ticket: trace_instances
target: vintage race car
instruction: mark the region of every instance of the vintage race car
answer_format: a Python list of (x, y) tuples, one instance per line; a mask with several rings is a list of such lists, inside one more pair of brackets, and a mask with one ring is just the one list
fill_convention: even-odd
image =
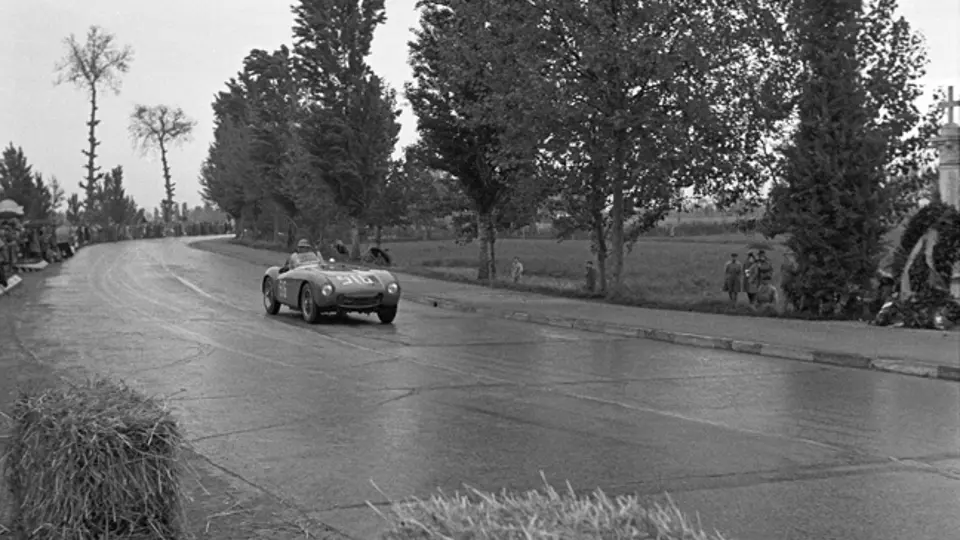
[(289, 269), (285, 267), (271, 267), (266, 271), (262, 280), (263, 303), (267, 314), (276, 315), (283, 304), (301, 312), (304, 320), (315, 324), (323, 313), (343, 315), (347, 313), (375, 313), (383, 324), (393, 323), (397, 313), (401, 292), (399, 281), (388, 271), (319, 260)]

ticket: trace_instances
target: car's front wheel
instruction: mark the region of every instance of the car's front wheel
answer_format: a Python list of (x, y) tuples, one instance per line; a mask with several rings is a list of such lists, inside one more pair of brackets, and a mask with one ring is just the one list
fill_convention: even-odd
[(303, 320), (311, 324), (317, 323), (319, 319), (320, 313), (314, 300), (311, 287), (306, 283), (301, 289), (300, 298), (300, 306)]
[(384, 307), (379, 309), (377, 313), (379, 319), (381, 323), (386, 324), (391, 324), (395, 319), (397, 315), (398, 309), (397, 305), (390, 307)]
[(274, 291), (272, 279), (268, 278), (264, 280), (262, 289), (263, 297), (263, 304), (266, 312), (270, 315), (276, 315), (280, 309), (280, 304), (277, 300)]

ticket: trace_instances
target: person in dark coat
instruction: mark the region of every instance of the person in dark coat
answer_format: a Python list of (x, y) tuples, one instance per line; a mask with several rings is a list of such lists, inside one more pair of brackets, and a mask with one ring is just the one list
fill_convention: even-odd
[(726, 264), (724, 270), (724, 279), (723, 290), (728, 293), (729, 300), (733, 303), (736, 303), (739, 295), (743, 288), (744, 270), (743, 266), (738, 259), (738, 253), (732, 253), (731, 258)]

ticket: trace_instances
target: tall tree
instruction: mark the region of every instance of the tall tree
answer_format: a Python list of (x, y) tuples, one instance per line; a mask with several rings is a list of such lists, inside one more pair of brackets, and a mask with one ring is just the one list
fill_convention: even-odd
[(853, 287), (867, 288), (881, 257), (885, 218), (892, 199), (883, 191), (885, 142), (883, 131), (871, 123), (869, 100), (860, 76), (861, 68), (857, 53), (859, 18), (862, 6), (860, 0), (800, 0), (794, 22), (803, 45), (804, 83), (799, 110), (800, 125), (791, 144), (785, 151), (785, 187), (777, 202), (778, 219), (790, 235), (786, 245), (797, 254), (798, 270), (789, 293), (797, 299), (801, 309), (816, 313)]
[(533, 178), (529, 172), (537, 139), (528, 133), (526, 137), (518, 136), (527, 125), (522, 114), (514, 114), (511, 118), (492, 117), (487, 112), (498, 104), (506, 111), (513, 104), (506, 85), (516, 84), (518, 75), (516, 58), (517, 48), (508, 47), (511, 37), (532, 29), (537, 22), (523, 16), (529, 4), (520, 2), (469, 2), (465, 0), (420, 0), (417, 5), (421, 10), (421, 26), (410, 45), (410, 61), (414, 74), (414, 82), (406, 86), (406, 96), (416, 114), (418, 131), (421, 137), (420, 158), (428, 167), (445, 172), (457, 179), (476, 216), (476, 233), (479, 237), (478, 279), (494, 279), (496, 275), (495, 239), (499, 215), (509, 200), (518, 198), (526, 186), (523, 181)]
[(398, 115), (395, 94), (371, 69), (366, 62), (376, 27), (385, 21), (384, 0), (302, 0), (294, 6), (294, 54), (299, 88), (308, 103), (301, 126), (303, 142), (317, 176), (328, 185), (337, 203), (350, 218), (352, 227), (352, 257), (360, 256), (360, 234), (368, 217), (368, 210), (376, 199), (389, 171), (389, 161), (399, 133)]
[(284, 46), (271, 53), (255, 49), (244, 60), (243, 69), (236, 79), (232, 79), (228, 85), (234, 85), (244, 97), (244, 108), (250, 131), (250, 156), (257, 172), (254, 177), (271, 206), (270, 210), (274, 219), (274, 240), (298, 214), (296, 200), (300, 195), (299, 191), (292, 188), (289, 175), (291, 163), (295, 158), (293, 147), (295, 137), (294, 133), (299, 111), (298, 92), (292, 69), (292, 59), (288, 48)]
[(27, 206), (26, 217), (33, 220), (46, 220), (54, 217), (55, 213), (53, 205), (53, 194), (50, 187), (44, 179), (41, 173), (35, 171), (34, 176), (30, 199)]
[(121, 225), (129, 223), (135, 217), (136, 209), (136, 204), (130, 205), (131, 198), (126, 193), (123, 181), (123, 166), (116, 166), (104, 176), (101, 203), (105, 220), (112, 225)]
[[(855, 40), (854, 53), (867, 129), (880, 139), (876, 158), (883, 167), (884, 177), (876, 189), (882, 190), (889, 201), (884, 207), (883, 225), (888, 228), (895, 227), (916, 208), (919, 200), (929, 196), (930, 180), (936, 173), (936, 155), (928, 142), (936, 135), (942, 111), (937, 106), (943, 97), (941, 91), (936, 91), (927, 110), (922, 112), (916, 107), (923, 90), (919, 82), (924, 75), (929, 61), (922, 37), (913, 30), (904, 17), (896, 15), (898, 0), (864, 0), (855, 6), (856, 18), (851, 34)], [(767, 220), (771, 234), (785, 232), (786, 224), (778, 222), (778, 217), (786, 211), (778, 207), (782, 196), (790, 196), (784, 184), (786, 178), (780, 173), (767, 206)], [(798, 76), (792, 90), (798, 96), (787, 100), (797, 104), (799, 95), (808, 89), (805, 81), (812, 69), (808, 62), (809, 57), (798, 53), (794, 59), (794, 71)], [(812, 34), (801, 32), (801, 23), (810, 7), (799, 1), (792, 3), (795, 17), (790, 26), (797, 52)], [(789, 148), (794, 142), (789, 137), (782, 148)]]
[(131, 115), (129, 129), (134, 145), (144, 152), (158, 152), (161, 159), (164, 181), (165, 197), (163, 205), (164, 221), (169, 222), (175, 205), (174, 198), (176, 184), (172, 180), (168, 159), (168, 153), (171, 148), (188, 141), (193, 130), (196, 125), (196, 121), (188, 117), (181, 108), (164, 105), (150, 106), (136, 105)]
[(226, 90), (218, 93), (213, 103), (214, 117), (214, 140), (209, 149), (208, 156), (201, 170), (200, 182), (204, 199), (215, 203), (238, 222), (238, 234), (246, 228), (246, 219), (252, 216), (255, 229), (262, 195), (256, 164), (251, 157), (252, 135), (245, 93), (235, 81), (229, 81)]
[(22, 149), (11, 144), (4, 150), (0, 159), (0, 191), (5, 199), (11, 199), (27, 211), (34, 195), (34, 172)]
[(83, 206), (78, 194), (74, 193), (66, 200), (67, 206), (65, 216), (70, 225), (77, 226), (82, 222)]
[(489, 110), (505, 122), (519, 103), (535, 121), (542, 139), (540, 165), (548, 169), (544, 176), (554, 179), (570, 226), (592, 232), (595, 253), (602, 269), (608, 252), (611, 259), (609, 295), (618, 294), (625, 252), (636, 238), (681, 204), (686, 192), (713, 196), (724, 206), (760, 191), (772, 163), (764, 152), (766, 140), (787, 119), (790, 108), (783, 102), (790, 80), (780, 1), (752, 0), (741, 2), (657, 1), (649, 2), (582, 2), (578, 0), (531, 0), (528, 4), (537, 24), (531, 26), (524, 17), (512, 17), (526, 28), (523, 32), (507, 32), (486, 46), (510, 47), (524, 63), (522, 83), (498, 86), (509, 89), (508, 98)]
[(53, 213), (58, 213), (65, 200), (65, 193), (60, 183), (56, 177), (52, 176), (48, 187), (51, 195), (51, 209)]
[(119, 46), (115, 36), (94, 25), (89, 28), (86, 37), (86, 41), (82, 43), (72, 34), (64, 40), (67, 51), (64, 57), (56, 64), (57, 84), (70, 83), (87, 92), (90, 102), (90, 116), (88, 122), (88, 148), (82, 151), (87, 158), (85, 180), (79, 184), (86, 194), (85, 204), (89, 211), (93, 208), (96, 185), (100, 178), (99, 172), (100, 168), (96, 165), (97, 149), (100, 143), (96, 137), (96, 128), (100, 121), (97, 117), (98, 101), (101, 93), (111, 89), (115, 94), (119, 94), (121, 82), (120, 76), (128, 72), (133, 58), (133, 49), (129, 46)]

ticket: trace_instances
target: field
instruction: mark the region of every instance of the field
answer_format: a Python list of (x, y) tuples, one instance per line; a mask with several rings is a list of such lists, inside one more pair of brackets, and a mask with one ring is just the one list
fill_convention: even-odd
[[(766, 244), (767, 253), (778, 272), (784, 248), (775, 242), (766, 242), (762, 238), (733, 233), (723, 235), (676, 238), (650, 238), (639, 241), (626, 257), (623, 282), (624, 302), (638, 304), (652, 304), (696, 309), (696, 305), (729, 303), (722, 289), (724, 264), (733, 252), (739, 253), (742, 261), (753, 243)], [(498, 276), (505, 280), (509, 277), (509, 269), (514, 256), (519, 257), (525, 268), (524, 284), (532, 288), (571, 291), (581, 288), (584, 282), (585, 262), (593, 259), (587, 240), (560, 241), (540, 239), (501, 239), (496, 244)], [(385, 243), (397, 266), (423, 270), (453, 278), (466, 279), (476, 277), (476, 264), (479, 245), (474, 243), (459, 247), (451, 240), (439, 241)]]

